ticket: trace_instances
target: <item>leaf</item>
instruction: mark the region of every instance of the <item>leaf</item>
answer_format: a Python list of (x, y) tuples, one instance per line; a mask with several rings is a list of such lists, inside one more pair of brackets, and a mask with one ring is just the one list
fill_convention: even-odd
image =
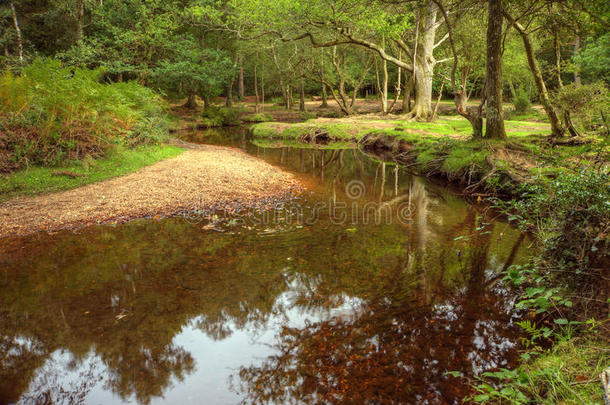
[(458, 371), (448, 371), (444, 373), (444, 375), (449, 376), (456, 377), (454, 378), (459, 378), (463, 376), (462, 372)]
[(554, 322), (555, 323), (559, 325), (567, 325), (569, 323), (567, 319), (563, 318), (557, 318), (559, 319), (555, 319)]

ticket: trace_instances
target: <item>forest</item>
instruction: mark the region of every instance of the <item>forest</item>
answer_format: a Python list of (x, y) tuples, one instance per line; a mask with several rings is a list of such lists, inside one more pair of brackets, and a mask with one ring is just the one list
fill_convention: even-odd
[(180, 403), (464, 403), (610, 404), (610, 3), (600, 0), (1, 0), (0, 5), (0, 347), (0, 403)]

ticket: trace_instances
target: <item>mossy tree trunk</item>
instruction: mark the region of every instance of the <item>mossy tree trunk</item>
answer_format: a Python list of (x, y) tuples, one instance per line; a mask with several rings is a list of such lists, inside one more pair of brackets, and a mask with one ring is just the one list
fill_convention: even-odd
[(502, 10), (502, 0), (489, 0), (488, 12), (486, 78), (486, 93), (487, 97), (486, 106), (486, 125), (485, 138), (507, 140), (504, 124), (502, 106), (503, 108), (503, 99), (502, 94), (503, 90), (501, 53), (502, 49), (502, 27), (503, 23)]

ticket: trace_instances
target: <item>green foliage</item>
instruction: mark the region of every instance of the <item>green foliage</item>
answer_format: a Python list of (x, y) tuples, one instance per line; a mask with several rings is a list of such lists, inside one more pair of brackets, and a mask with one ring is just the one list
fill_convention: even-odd
[(265, 113), (255, 113), (257, 114), (252, 114), (242, 117), (243, 122), (250, 122), (254, 123), (267, 122), (274, 121), (274, 117), (269, 114)]
[(577, 86), (572, 84), (563, 87), (554, 92), (552, 98), (552, 102), (561, 113), (569, 112), (572, 118), (576, 120), (576, 124), (582, 129), (586, 131), (591, 129), (594, 123), (601, 124), (601, 113), (602, 109), (607, 111), (610, 104), (610, 97), (607, 89), (603, 82), (597, 82), (590, 84)]
[[(32, 167), (26, 170), (22, 170), (4, 177), (0, 183), (0, 201), (19, 196), (71, 189), (92, 183), (123, 175), (165, 159), (179, 155), (184, 149), (167, 145), (155, 145), (153, 146), (141, 146), (131, 149), (119, 147), (107, 156), (100, 159), (87, 158), (80, 161), (65, 162), (59, 167), (54, 168), (40, 167)], [(52, 175), (57, 171), (63, 171), (75, 173), (78, 177)]]
[(32, 165), (54, 166), (68, 160), (78, 159), (88, 155), (100, 158), (117, 144), (125, 143), (131, 146), (158, 142), (168, 135), (161, 99), (150, 90), (134, 83), (102, 84), (99, 80), (103, 71), (63, 67), (59, 61), (48, 59), (38, 59), (24, 69), (19, 77), (6, 71), (0, 78), (0, 127), (3, 132), (2, 154), (0, 171), (9, 171)]
[(587, 81), (593, 81), (604, 80), (606, 84), (610, 84), (610, 32), (596, 38), (588, 38), (586, 47), (579, 52), (574, 58), (577, 68)]
[(529, 112), (531, 109), (531, 102), (528, 93), (520, 86), (516, 91), (516, 95), (512, 102), (515, 108), (515, 112), (519, 114), (523, 114)]
[[(543, 353), (527, 352), (522, 355), (522, 365), (513, 370), (503, 369), (492, 372), (483, 373), (478, 379), (479, 383), (474, 386), (478, 393), (472, 397), (474, 402), (485, 403), (494, 403), (504, 401), (515, 404), (524, 404), (591, 403), (603, 403), (603, 391), (598, 377), (610, 360), (607, 351), (603, 349), (604, 343), (597, 341), (593, 338), (580, 338), (576, 339), (565, 336), (558, 336), (558, 340), (551, 349)], [(542, 333), (535, 326), (528, 324), (528, 330), (535, 334)]]
[(162, 60), (154, 72), (155, 84), (169, 95), (180, 97), (185, 97), (191, 95), (200, 95), (205, 101), (219, 95), (230, 78), (235, 72), (232, 62), (223, 51), (212, 49), (198, 49), (197, 42), (191, 39), (187, 39), (177, 42), (174, 48), (172, 57)]
[(240, 107), (220, 107), (212, 105), (206, 107), (202, 114), (202, 126), (209, 128), (227, 126), (235, 126), (241, 123), (241, 116), (245, 110)]
[(610, 183), (606, 174), (590, 169), (585, 169), (577, 173), (566, 173), (547, 183), (524, 187), (524, 192), (520, 201), (512, 201), (507, 204), (499, 203), (514, 213), (508, 218), (519, 223), (525, 228), (533, 228), (539, 236), (546, 256), (559, 266), (571, 269), (577, 273), (585, 272), (589, 269), (598, 265), (610, 249), (610, 239), (607, 220), (610, 216)]

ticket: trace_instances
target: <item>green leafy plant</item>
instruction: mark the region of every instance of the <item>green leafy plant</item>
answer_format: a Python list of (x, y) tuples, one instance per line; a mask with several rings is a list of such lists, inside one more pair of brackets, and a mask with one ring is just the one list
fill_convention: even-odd
[(104, 71), (99, 69), (93, 70), (62, 66), (61, 62), (52, 59), (40, 58), (23, 68), (21, 76), (6, 72), (0, 76), (0, 128), (3, 134), (0, 144), (0, 172), (7, 172), (31, 165), (54, 166), (66, 161), (80, 159), (86, 156), (102, 157), (119, 144), (134, 145), (160, 142), (168, 133), (162, 99), (151, 90), (133, 82), (106, 84), (100, 81)]

